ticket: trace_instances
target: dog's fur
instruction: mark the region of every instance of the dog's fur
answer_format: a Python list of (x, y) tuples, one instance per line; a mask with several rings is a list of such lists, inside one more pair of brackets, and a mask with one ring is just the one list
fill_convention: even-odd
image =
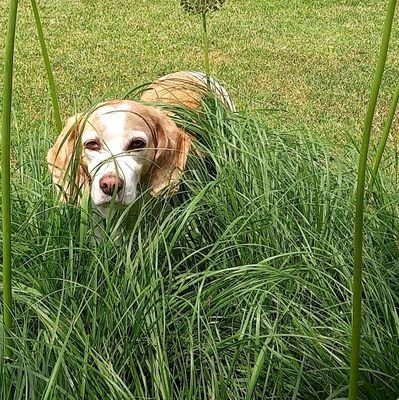
[[(177, 126), (167, 113), (156, 107), (129, 100), (115, 100), (102, 103), (88, 114), (77, 114), (69, 119), (53, 146), (48, 152), (47, 159), (54, 182), (67, 199), (78, 200), (85, 189), (90, 187), (90, 195), (93, 205), (107, 217), (111, 201), (125, 205), (132, 203), (136, 199), (139, 184), (147, 185), (151, 190), (151, 194), (158, 195), (167, 187), (176, 192), (180, 175), (184, 169), (193, 138)], [(194, 72), (178, 72), (163, 77), (151, 84), (140, 99), (146, 102), (161, 102), (180, 105), (196, 109), (200, 107), (201, 100), (210, 88), (232, 111), (236, 110), (227, 92), (220, 83), (213, 79), (207, 81), (203, 74)]]
[(235, 112), (236, 108), (227, 91), (223, 85), (215, 79), (211, 77), (207, 78), (206, 75), (200, 72), (188, 71), (181, 71), (169, 74), (160, 78), (148, 87), (142, 95), (141, 100), (151, 102), (155, 101), (160, 102), (181, 105), (194, 109), (198, 109), (201, 105), (201, 101), (209, 90), (213, 92), (225, 106), (233, 112)]

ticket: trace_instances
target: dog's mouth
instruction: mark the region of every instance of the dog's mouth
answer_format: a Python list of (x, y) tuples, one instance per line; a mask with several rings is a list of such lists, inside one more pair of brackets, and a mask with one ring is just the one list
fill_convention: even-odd
[(123, 191), (120, 193), (116, 193), (111, 196), (102, 195), (101, 198), (92, 197), (93, 204), (98, 207), (107, 208), (117, 207), (118, 208), (125, 207), (132, 203), (136, 200), (136, 196)]
[(99, 202), (95, 203), (96, 206), (106, 207), (107, 208), (111, 207), (115, 205), (116, 206), (126, 205), (126, 203), (124, 201), (123, 196), (117, 195), (115, 196), (109, 196), (109, 198), (107, 198)]

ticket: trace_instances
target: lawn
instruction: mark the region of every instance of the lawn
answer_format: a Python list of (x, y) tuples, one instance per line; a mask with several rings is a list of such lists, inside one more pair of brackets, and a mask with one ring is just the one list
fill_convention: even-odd
[[(268, 118), (275, 124), (282, 121), (314, 131), (318, 135), (346, 141), (348, 135), (359, 135), (377, 56), (385, 9), (384, 3), (376, 0), (352, 1), (313, 0), (284, 2), (273, 0), (229, 0), (222, 12), (214, 15), (210, 21), (211, 47), (211, 65), (214, 75), (224, 81), (240, 107), (263, 108), (282, 111)], [(132, 2), (117, 0), (110, 2), (67, 0), (39, 1), (50, 53), (59, 90), (62, 113), (65, 118), (76, 109), (80, 110), (101, 97), (120, 97), (130, 88), (169, 72), (184, 69), (203, 70), (201, 44), (200, 21), (182, 12), (177, 1), (155, 0), (139, 0)], [(49, 108), (47, 83), (36, 36), (30, 2), (22, 0), (19, 14), (15, 109), (19, 126), (26, 128), (40, 124)], [(382, 113), (387, 109), (399, 69), (397, 28), (394, 33), (376, 126), (380, 126)], [(0, 5), (0, 30), (5, 31), (5, 0)]]
[[(339, 400), (347, 397), (350, 353), (353, 252), (354, 203), (358, 152), (349, 137), (359, 139), (382, 29), (385, 8), (378, 1), (231, 1), (211, 19), (211, 66), (215, 76), (225, 82), (242, 113), (234, 116), (213, 102), (204, 103), (205, 112), (197, 116), (181, 109), (178, 120), (198, 137), (198, 145), (209, 157), (212, 173), (192, 154), (178, 196), (153, 199), (145, 190), (136, 203), (112, 220), (99, 225), (89, 206), (78, 207), (58, 202), (47, 168), (44, 155), (56, 134), (52, 122), (49, 95), (29, 1), (21, 1), (18, 27), (14, 110), (12, 190), (14, 318), (11, 360), (0, 355), (1, 399), (180, 399), (184, 400), (209, 399)], [(177, 3), (165, 0), (124, 2), (63, 1), (39, 2), (58, 88), (63, 118), (103, 98), (119, 97), (136, 86), (168, 72), (181, 69), (203, 70), (199, 21), (182, 13)], [(397, 159), (395, 146), (390, 146), (380, 175), (366, 197), (362, 344), (359, 399), (396, 400), (399, 393), (399, 275)], [(378, 132), (398, 75), (398, 36), (395, 30), (376, 121)], [(0, 28), (4, 30), (4, 1), (0, 5)]]

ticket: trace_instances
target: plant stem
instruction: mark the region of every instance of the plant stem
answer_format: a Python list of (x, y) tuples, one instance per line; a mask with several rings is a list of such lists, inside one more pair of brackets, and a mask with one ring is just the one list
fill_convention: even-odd
[(208, 36), (207, 23), (206, 13), (204, 10), (202, 13), (202, 18), (203, 38), (204, 53), (205, 63), (205, 73), (207, 78), (207, 82), (209, 86), (210, 69), (209, 58), (209, 40)]
[(34, 15), (37, 31), (41, 48), (43, 59), (45, 64), (50, 90), (53, 105), (54, 115), (57, 130), (59, 133), (62, 129), (62, 124), (59, 107), (57, 92), (54, 78), (45, 41), (42, 26), (40, 17), (37, 5), (36, 0), (31, 0), (31, 3)]
[(384, 26), (384, 31), (375, 75), (368, 106), (363, 133), (361, 152), (359, 160), (357, 185), (356, 200), (355, 235), (354, 267), (353, 286), (353, 297), (352, 336), (352, 342), (349, 389), (349, 400), (356, 400), (358, 395), (358, 383), (360, 352), (361, 320), (362, 268), (363, 236), (363, 224), (365, 184), (365, 178), (369, 145), (372, 123), (379, 91), (385, 66), (394, 13), (397, 0), (390, 0), (388, 6), (387, 14)]
[(372, 186), (377, 175), (380, 163), (382, 159), (383, 152), (384, 152), (387, 140), (393, 121), (395, 114), (396, 109), (399, 99), (399, 84), (398, 82), (394, 95), (392, 99), (390, 108), (386, 122), (384, 128), (383, 135), (379, 143), (375, 157), (373, 163), (372, 178), (370, 186)]
[(3, 233), (3, 314), (5, 330), (4, 343), (4, 353), (7, 357), (11, 356), (11, 345), (8, 331), (12, 329), (12, 295), (11, 272), (11, 207), (10, 184), (10, 140), (11, 118), (12, 94), (13, 72), (14, 48), (18, 0), (10, 0), (9, 7), (5, 56), (3, 95), (2, 138), (2, 212), (3, 223), (2, 225)]

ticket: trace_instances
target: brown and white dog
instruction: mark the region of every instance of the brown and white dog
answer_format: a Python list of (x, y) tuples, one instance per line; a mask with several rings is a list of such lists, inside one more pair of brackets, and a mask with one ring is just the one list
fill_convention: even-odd
[[(137, 197), (139, 184), (147, 185), (153, 195), (157, 195), (169, 186), (172, 190), (176, 190), (180, 175), (184, 169), (193, 138), (177, 126), (167, 113), (159, 108), (130, 100), (114, 100), (99, 104), (90, 113), (76, 115), (70, 118), (46, 156), (54, 182), (65, 198), (79, 201), (80, 195), (86, 188), (90, 190), (90, 196), (93, 204), (104, 216), (108, 215), (111, 202), (126, 205), (131, 204)], [(141, 100), (145, 102), (160, 102), (184, 106), (195, 109), (200, 108), (201, 98), (211, 89), (230, 110), (235, 111), (234, 106), (225, 88), (218, 82), (212, 78), (207, 81), (206, 77), (203, 73), (183, 71), (170, 74), (157, 80), (143, 93)]]

